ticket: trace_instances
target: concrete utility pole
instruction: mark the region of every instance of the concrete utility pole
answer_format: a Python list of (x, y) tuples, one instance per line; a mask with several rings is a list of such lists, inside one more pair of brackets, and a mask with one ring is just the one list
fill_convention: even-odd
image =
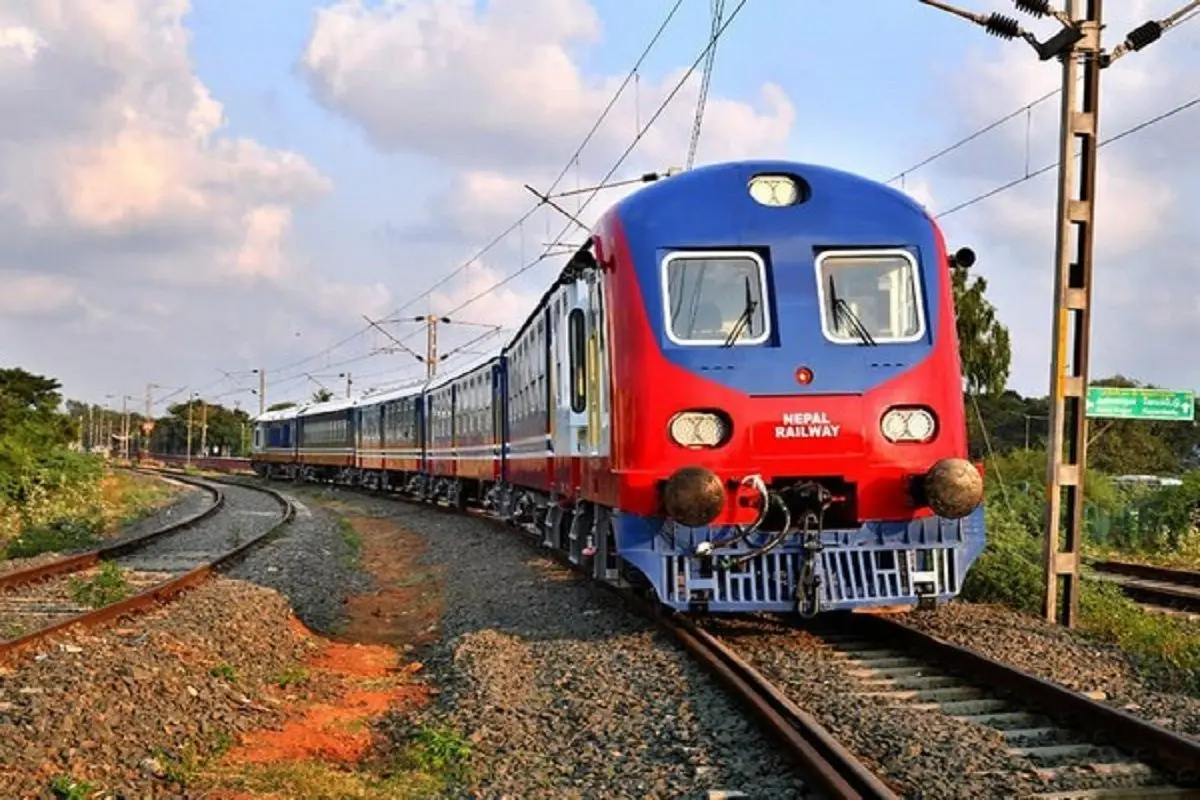
[[(1150, 21), (1131, 31), (1111, 55), (1105, 53), (1101, 43), (1103, 0), (1067, 0), (1065, 12), (1055, 9), (1048, 0), (1013, 0), (1017, 9), (1038, 18), (1053, 17), (1063, 28), (1044, 43), (1022, 29), (1017, 20), (997, 14), (984, 15), (958, 9), (940, 0), (919, 1), (978, 23), (1000, 39), (1022, 38), (1034, 47), (1042, 61), (1057, 59), (1063, 63), (1052, 353), (1045, 518), (1043, 611), (1046, 619), (1073, 628), (1077, 622), (1080, 587), (1079, 567), (1084, 528), (1083, 507), (1087, 449), (1086, 403), (1090, 345), (1100, 71), (1128, 52), (1142, 49), (1200, 5), (1196, 0), (1162, 21)], [(1060, 605), (1060, 581), (1064, 590)]]
[(207, 444), (207, 403), (201, 398), (201, 440), (200, 449), (202, 457), (208, 457)]
[(129, 425), (129, 418), (128, 401), (130, 397), (126, 395), (122, 397), (122, 401), (121, 445), (120, 452), (123, 459), (128, 459)]
[(187, 410), (187, 425), (186, 448), (185, 465), (189, 467), (191, 463), (192, 449), (193, 411), (193, 401), (197, 395), (193, 393), (189, 395)]
[(346, 397), (348, 400), (351, 396), (352, 390), (352, 377), (350, 371), (342, 374), (346, 380)]

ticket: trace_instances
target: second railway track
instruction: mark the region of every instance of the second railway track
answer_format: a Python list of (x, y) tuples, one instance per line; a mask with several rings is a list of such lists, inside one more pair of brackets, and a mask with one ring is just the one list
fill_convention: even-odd
[(1176, 609), (1192, 613), (1200, 612), (1200, 572), (1196, 572), (1137, 563), (1105, 560), (1095, 562), (1089, 565), (1096, 578), (1117, 584), (1132, 600), (1167, 609)]
[[(24, 570), (16, 570), (0, 576), (0, 657), (33, 644), (52, 634), (77, 625), (97, 624), (161, 602), (207, 578), (220, 566), (235, 559), (292, 519), (296, 510), (289, 498), (275, 490), (207, 479), (201, 481), (172, 474), (171, 478), (203, 488), (213, 497), (213, 502), (198, 514), (156, 531)], [(111, 602), (90, 602), (80, 595), (81, 578), (95, 582), (109, 580), (108, 590), (120, 586), (122, 597)]]

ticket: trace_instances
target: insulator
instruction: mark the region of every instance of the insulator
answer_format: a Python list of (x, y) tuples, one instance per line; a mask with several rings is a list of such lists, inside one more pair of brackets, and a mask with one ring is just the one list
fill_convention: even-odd
[(1129, 33), (1126, 38), (1132, 50), (1137, 51), (1158, 40), (1162, 35), (1164, 31), (1163, 26), (1157, 21), (1152, 20), (1143, 24)]
[(1015, 4), (1018, 9), (1037, 18), (1041, 18), (1053, 13), (1053, 9), (1050, 4), (1049, 0), (1015, 0)]
[(1021, 33), (1019, 22), (1014, 18), (1009, 17), (996, 13), (992, 13), (988, 17), (985, 23), (985, 27), (988, 33), (1007, 40), (1011, 40), (1019, 36)]

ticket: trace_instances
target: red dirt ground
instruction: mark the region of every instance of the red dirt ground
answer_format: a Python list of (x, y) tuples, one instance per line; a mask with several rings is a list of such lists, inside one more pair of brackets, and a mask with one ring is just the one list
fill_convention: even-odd
[[(221, 761), (229, 765), (321, 760), (328, 763), (351, 764), (365, 758), (374, 743), (370, 721), (393, 708), (417, 707), (428, 699), (429, 687), (413, 683), (410, 677), (422, 667), (418, 662), (403, 664), (402, 650), (420, 645), (435, 637), (442, 606), (434, 572), (416, 562), (424, 550), (421, 539), (388, 520), (360, 517), (346, 518), (362, 538), (361, 567), (374, 576), (380, 590), (347, 599), (348, 622), (334, 640), (324, 639), (307, 630), (297, 619), (291, 622), (304, 635), (326, 643), (309, 658), (306, 666), (321, 677), (339, 684), (333, 700), (304, 703), (291, 698), (285, 705), (289, 715), (282, 729), (248, 733)], [(249, 796), (240, 793), (226, 796), (232, 800)]]

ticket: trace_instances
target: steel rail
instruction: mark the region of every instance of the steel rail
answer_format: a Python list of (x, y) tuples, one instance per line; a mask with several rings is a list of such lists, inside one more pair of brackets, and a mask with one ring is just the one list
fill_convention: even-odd
[(201, 512), (145, 534), (98, 547), (92, 550), (58, 559), (38, 566), (16, 570), (0, 575), (0, 590), (31, 584), (47, 578), (73, 573), (87, 569), (103, 560), (107, 560), (131, 553), (161, 537), (181, 531), (211, 517), (225, 506), (225, 494), (217, 487), (197, 480), (171, 475), (175, 479), (206, 491), (212, 496), (213, 502)]
[(1099, 579), (1115, 584), (1133, 600), (1143, 603), (1167, 607), (1172, 607), (1195, 611), (1200, 610), (1200, 573), (1172, 568), (1128, 562), (1103, 560), (1089, 565), (1092, 570), (1102, 576), (1110, 575)]
[(260, 487), (210, 479), (215, 482), (228, 483), (268, 494), (280, 504), (282, 513), (281, 520), (265, 531), (240, 545), (189, 571), (115, 603), (75, 616), (14, 639), (0, 642), (0, 659), (45, 640), (50, 636), (76, 626), (94, 627), (124, 615), (145, 610), (169, 601), (184, 590), (200, 584), (216, 573), (218, 568), (234, 562), (294, 519), (296, 511), (293, 502), (280, 492), (268, 487)]
[(1012, 666), (991, 659), (966, 648), (908, 626), (900, 621), (877, 615), (855, 615), (853, 623), (870, 636), (911, 648), (923, 656), (970, 676), (971, 680), (1012, 694), (1024, 703), (1038, 708), (1048, 716), (1069, 719), (1074, 725), (1106, 738), (1114, 745), (1150, 765), (1185, 778), (1195, 779), (1200, 773), (1200, 741), (1185, 737), (1130, 714)]

